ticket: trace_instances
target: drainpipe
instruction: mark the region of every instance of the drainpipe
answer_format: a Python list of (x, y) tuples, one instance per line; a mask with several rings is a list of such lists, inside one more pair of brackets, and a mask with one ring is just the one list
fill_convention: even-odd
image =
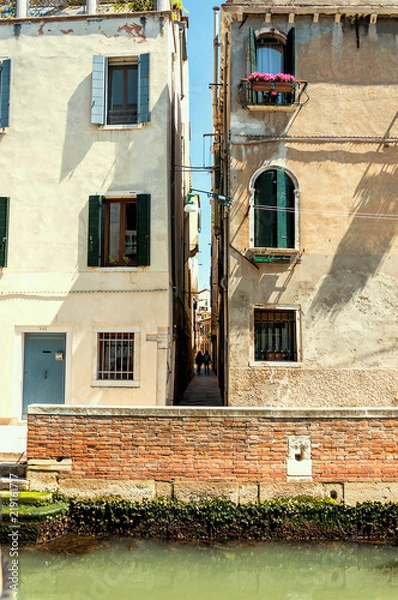
[(93, 15), (97, 13), (97, 0), (86, 0), (86, 13), (90, 15)]
[(213, 75), (212, 98), (212, 115), (213, 129), (217, 134), (218, 130), (218, 77), (219, 43), (218, 33), (219, 27), (219, 7), (213, 7), (214, 27), (213, 50)]
[(28, 0), (17, 0), (16, 5), (16, 17), (19, 18), (25, 18), (27, 17), (28, 7)]

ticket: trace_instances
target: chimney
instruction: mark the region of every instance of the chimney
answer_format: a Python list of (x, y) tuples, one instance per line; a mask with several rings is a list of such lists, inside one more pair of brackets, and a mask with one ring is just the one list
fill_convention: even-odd
[(92, 15), (97, 13), (97, 0), (86, 0), (86, 13), (90, 15)]
[(25, 18), (27, 17), (28, 7), (28, 0), (16, 0), (16, 17), (19, 18)]
[(160, 11), (171, 11), (171, 1), (169, 0), (157, 0), (157, 10)]

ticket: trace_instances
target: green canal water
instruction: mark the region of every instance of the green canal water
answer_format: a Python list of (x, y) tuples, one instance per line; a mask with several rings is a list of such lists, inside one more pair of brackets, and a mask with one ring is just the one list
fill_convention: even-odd
[(336, 543), (304, 544), (278, 543), (236, 544), (211, 546), (137, 540), (112, 540), (85, 554), (60, 554), (35, 550), (21, 550), (19, 557), (19, 587), (18, 600), (268, 600), (398, 600), (398, 548), (367, 544), (363, 545)]

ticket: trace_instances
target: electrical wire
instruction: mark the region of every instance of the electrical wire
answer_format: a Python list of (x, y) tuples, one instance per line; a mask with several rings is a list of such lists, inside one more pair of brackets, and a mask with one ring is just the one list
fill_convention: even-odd
[(347, 212), (339, 211), (330, 211), (310, 209), (305, 209), (299, 208), (299, 209), (288, 207), (279, 207), (259, 205), (251, 205), (251, 208), (262, 211), (291, 213), (292, 214), (296, 213), (313, 214), (327, 216), (343, 217), (347, 218), (352, 217), (358, 218), (379, 220), (398, 221), (398, 214), (376, 213), (369, 213), (358, 211), (351, 211)]

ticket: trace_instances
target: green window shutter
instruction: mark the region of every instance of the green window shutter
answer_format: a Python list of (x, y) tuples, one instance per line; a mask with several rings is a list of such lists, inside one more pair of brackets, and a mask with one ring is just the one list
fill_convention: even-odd
[(150, 54), (142, 54), (139, 58), (138, 68), (139, 90), (139, 98), (138, 121), (139, 123), (148, 122), (150, 121), (149, 98), (150, 94), (150, 74), (149, 70), (150, 64)]
[(256, 72), (257, 70), (257, 47), (255, 33), (254, 29), (250, 28), (249, 29), (249, 63), (250, 73)]
[(91, 122), (95, 124), (105, 124), (106, 93), (108, 61), (106, 57), (98, 55), (93, 57), (92, 66), (92, 87), (91, 110)]
[(284, 54), (284, 72), (294, 75), (296, 70), (295, 65), (295, 28), (291, 28), (288, 33), (287, 37), (285, 53)]
[[(255, 201), (255, 221), (254, 226), (255, 230), (254, 237), (254, 243), (255, 247), (276, 247), (276, 235), (275, 237), (277, 218), (277, 213), (274, 207), (276, 203), (275, 194), (275, 182), (276, 174), (275, 170), (268, 170), (261, 174), (256, 182)], [(267, 207), (272, 207), (273, 209), (267, 211)]]
[(276, 171), (277, 179), (277, 248), (294, 248), (295, 244), (294, 236), (295, 226), (294, 201), (294, 193), (293, 184), (290, 178), (281, 170)]
[(0, 127), (5, 127), (9, 126), (9, 111), (10, 89), (11, 61), (8, 59), (2, 61), (0, 65)]
[(277, 248), (288, 248), (287, 239), (287, 225), (288, 215), (287, 210), (288, 206), (287, 197), (287, 192), (285, 184), (285, 173), (280, 170), (276, 170), (277, 190)]
[(7, 267), (7, 256), (8, 234), (9, 197), (0, 197), (0, 267)]
[(263, 172), (256, 181), (255, 202), (254, 247), (260, 247), (286, 249), (295, 247), (295, 213), (294, 184), (288, 175), (281, 169), (273, 169)]
[(96, 267), (97, 266), (102, 266), (103, 262), (103, 243), (104, 213), (103, 196), (89, 196), (88, 232), (88, 258), (87, 262), (88, 266)]
[(150, 221), (151, 217), (150, 212), (150, 200), (151, 198), (149, 194), (138, 194), (137, 198), (137, 264), (140, 266), (150, 266)]

